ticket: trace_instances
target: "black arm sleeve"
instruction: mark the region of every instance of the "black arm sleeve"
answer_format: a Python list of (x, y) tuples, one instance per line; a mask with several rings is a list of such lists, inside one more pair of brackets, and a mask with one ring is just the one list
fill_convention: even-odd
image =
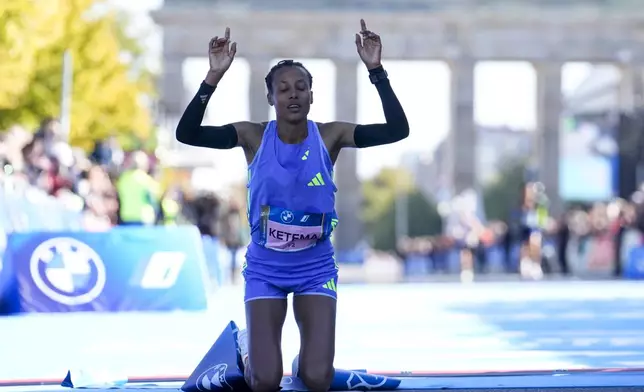
[(388, 79), (378, 81), (375, 85), (381, 99), (383, 109), (386, 123), (382, 124), (357, 125), (354, 132), (354, 139), (355, 145), (359, 148), (369, 147), (393, 143), (405, 139), (409, 134), (409, 124), (403, 109), (390, 84)]
[(223, 126), (201, 126), (206, 108), (210, 98), (216, 88), (203, 82), (198, 91), (185, 110), (178, 124), (176, 131), (176, 139), (180, 142), (193, 146), (214, 148), (215, 149), (230, 149), (236, 147), (238, 142), (238, 137), (236, 129), (231, 123)]

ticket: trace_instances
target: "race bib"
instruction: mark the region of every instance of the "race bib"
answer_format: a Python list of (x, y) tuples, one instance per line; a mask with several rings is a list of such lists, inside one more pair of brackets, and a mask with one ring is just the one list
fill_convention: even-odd
[(262, 206), (261, 215), (262, 234), (261, 238), (263, 247), (282, 252), (288, 252), (299, 251), (313, 247), (320, 241), (328, 237), (335, 226), (337, 220), (334, 214), (325, 214), (301, 212), (276, 207), (266, 206)]

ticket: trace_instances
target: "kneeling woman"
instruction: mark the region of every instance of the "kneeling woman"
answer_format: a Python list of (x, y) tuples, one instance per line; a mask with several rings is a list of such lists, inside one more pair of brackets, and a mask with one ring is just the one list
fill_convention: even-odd
[(248, 247), (244, 271), (247, 330), (239, 332), (239, 340), (247, 382), (254, 392), (278, 391), (283, 373), (281, 347), (282, 328), (287, 312), (287, 294), (294, 293), (294, 313), (300, 332), (299, 376), (311, 391), (327, 391), (334, 376), (335, 330), (337, 286), (337, 268), (330, 236), (338, 221), (334, 208), (336, 187), (333, 182), (333, 166), (342, 148), (363, 148), (396, 142), (409, 136), (409, 127), (405, 114), (391, 87), (386, 73), (381, 64), (381, 44), (379, 36), (368, 30), (361, 20), (361, 31), (355, 39), (358, 54), (368, 69), (370, 78), (380, 95), (386, 120), (385, 124), (360, 125), (342, 122), (316, 123), (306, 118), (313, 100), (311, 75), (302, 64), (289, 60), (282, 61), (272, 68), (266, 78), (268, 104), (275, 108), (277, 120), (264, 123), (241, 122), (215, 127), (201, 125), (208, 100), (233, 61), (236, 51), (236, 43), (231, 43), (229, 28), (223, 38), (212, 38), (209, 48), (210, 70), (196, 95), (187, 108), (177, 128), (177, 140), (190, 145), (220, 149), (242, 147), (248, 163), (248, 211), (252, 240)]

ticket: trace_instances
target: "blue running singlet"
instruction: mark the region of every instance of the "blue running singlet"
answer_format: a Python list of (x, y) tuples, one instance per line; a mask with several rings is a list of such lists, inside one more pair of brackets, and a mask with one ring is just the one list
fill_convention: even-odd
[(330, 236), (338, 221), (335, 209), (335, 193), (337, 189), (333, 181), (333, 165), (315, 121), (308, 121), (308, 135), (304, 141), (298, 144), (286, 144), (278, 138), (276, 121), (271, 121), (266, 126), (259, 149), (248, 170), (248, 218), (251, 229), (251, 241), (246, 252), (246, 262), (243, 273), (247, 281), (254, 279), (262, 279), (278, 286), (296, 287), (319, 277), (335, 276), (337, 270)]

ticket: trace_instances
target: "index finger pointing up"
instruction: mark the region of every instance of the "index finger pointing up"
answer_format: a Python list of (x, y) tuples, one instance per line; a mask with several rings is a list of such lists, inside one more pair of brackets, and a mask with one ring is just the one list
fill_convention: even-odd
[(364, 19), (362, 19), (360, 20), (361, 26), (361, 31), (367, 31), (366, 23), (365, 23)]
[(230, 28), (228, 27), (226, 27), (225, 32), (225, 39), (228, 40), (230, 39)]

